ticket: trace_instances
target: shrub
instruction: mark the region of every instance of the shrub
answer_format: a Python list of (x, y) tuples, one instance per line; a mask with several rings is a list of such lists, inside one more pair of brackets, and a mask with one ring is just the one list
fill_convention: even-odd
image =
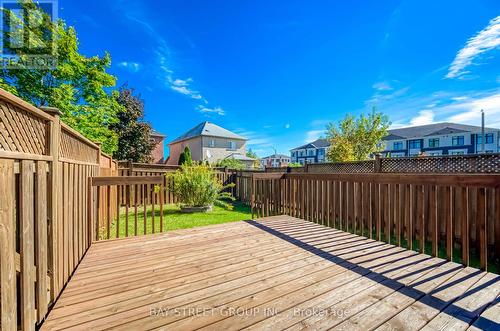
[(195, 164), (191, 165), (183, 164), (180, 169), (173, 173), (166, 175), (173, 177), (173, 186), (171, 189), (177, 197), (182, 205), (186, 206), (195, 207), (209, 206), (214, 204), (227, 209), (232, 210), (232, 205), (227, 202), (236, 200), (229, 192), (225, 192), (226, 189), (234, 186), (234, 184), (225, 185), (217, 178), (213, 169), (209, 166), (201, 164)]
[(230, 158), (226, 158), (226, 159), (221, 160), (215, 165), (218, 167), (226, 167), (230, 169), (241, 170), (245, 168), (245, 164), (242, 161)]
[(187, 146), (183, 149), (185, 150), (180, 154), (179, 158), (178, 165), (183, 165), (185, 164), (189, 166), (192, 165), (192, 159), (190, 150), (189, 146)]

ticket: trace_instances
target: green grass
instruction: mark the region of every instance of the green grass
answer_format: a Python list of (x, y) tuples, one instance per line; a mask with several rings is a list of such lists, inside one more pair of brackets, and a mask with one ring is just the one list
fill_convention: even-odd
[[(213, 211), (205, 213), (181, 213), (178, 205), (166, 205), (163, 209), (163, 232), (173, 230), (190, 228), (208, 225), (219, 224), (251, 219), (251, 211), (250, 207), (238, 202), (233, 203), (234, 209), (230, 210), (215, 206)], [(119, 229), (119, 238), (126, 237), (126, 218), (125, 207), (120, 208)], [(128, 236), (135, 236), (135, 209), (131, 207), (128, 214)], [(137, 228), (138, 235), (144, 234), (144, 210), (142, 206), (138, 207)], [(146, 234), (153, 233), (152, 210), (150, 205), (146, 210)], [(160, 233), (160, 211), (159, 206), (155, 206), (154, 228), (156, 233)], [(110, 238), (116, 238), (116, 219), (110, 224)], [(100, 232), (100, 238), (103, 239), (107, 238), (107, 233), (106, 228), (102, 228)]]

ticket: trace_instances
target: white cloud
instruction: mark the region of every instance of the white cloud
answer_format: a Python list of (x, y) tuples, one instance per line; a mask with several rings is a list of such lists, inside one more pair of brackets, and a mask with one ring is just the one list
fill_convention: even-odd
[(496, 48), (496, 47), (500, 46), (500, 16), (497, 16), (490, 21), (487, 27), (468, 40), (464, 47), (458, 52), (448, 71), (446, 78), (455, 78), (467, 73), (469, 73), (464, 69), (472, 64), (474, 59), (481, 54)]
[(225, 115), (225, 111), (220, 107), (210, 108), (200, 105), (196, 108), (202, 113), (209, 114), (214, 114), (221, 115), (221, 116)]
[(487, 126), (500, 126), (500, 92), (497, 93), (492, 95), (477, 97), (461, 103), (454, 104), (447, 106), (448, 110), (454, 111), (455, 113), (447, 118), (448, 121), (469, 124), (480, 124), (481, 110), (485, 110), (485, 115)]
[(418, 116), (415, 117), (410, 120), (410, 124), (413, 126), (432, 124), (434, 121), (434, 112), (431, 110), (423, 110), (419, 112)]
[(320, 136), (324, 135), (325, 131), (326, 130), (311, 130), (307, 132), (306, 135), (305, 141), (309, 143), (310, 142), (317, 140)]
[(123, 61), (118, 63), (118, 66), (122, 68), (126, 69), (131, 72), (135, 73), (139, 71), (141, 69), (141, 65), (139, 63), (135, 62), (134, 62)]
[(290, 128), (290, 124), (288, 123), (286, 124), (285, 125), (285, 129), (289, 129)]
[(393, 90), (393, 87), (386, 81), (382, 81), (380, 82), (375, 83), (371, 86), (376, 90), (379, 91), (388, 91)]

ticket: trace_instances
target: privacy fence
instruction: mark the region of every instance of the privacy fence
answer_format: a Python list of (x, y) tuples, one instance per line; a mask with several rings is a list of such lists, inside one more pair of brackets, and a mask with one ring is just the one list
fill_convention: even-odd
[(0, 310), (1, 314), (0, 324), (2, 330), (32, 330), (42, 321), (91, 243), (90, 229), (87, 220), (88, 214), (89, 178), (104, 172), (111, 174), (117, 171), (117, 164), (108, 156), (102, 154), (99, 147), (60, 121), (57, 111), (53, 109), (41, 110), (0, 89)]
[(284, 174), (263, 173), (252, 175), (252, 213), (258, 217), (282, 214), (290, 215), (397, 245), (453, 260), (485, 269), (490, 265), (497, 271), (500, 253), (500, 175), (496, 174), (452, 175), (436, 174)]

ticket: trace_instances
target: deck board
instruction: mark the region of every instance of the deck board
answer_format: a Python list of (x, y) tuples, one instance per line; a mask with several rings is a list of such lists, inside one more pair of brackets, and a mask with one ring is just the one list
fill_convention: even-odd
[(240, 222), (168, 232), (160, 234), (99, 242), (92, 245), (42, 326), (42, 330), (78, 329), (104, 329), (127, 330), (157, 329), (180, 330), (198, 329), (213, 330), (238, 330), (243, 328), (256, 330), (305, 329), (315, 330), (338, 329), (419, 329), (423, 327), (430, 329), (480, 329), (485, 325), (498, 327), (498, 297), (500, 281), (498, 276), (376, 241), (287, 216), (275, 216), (256, 221)]

